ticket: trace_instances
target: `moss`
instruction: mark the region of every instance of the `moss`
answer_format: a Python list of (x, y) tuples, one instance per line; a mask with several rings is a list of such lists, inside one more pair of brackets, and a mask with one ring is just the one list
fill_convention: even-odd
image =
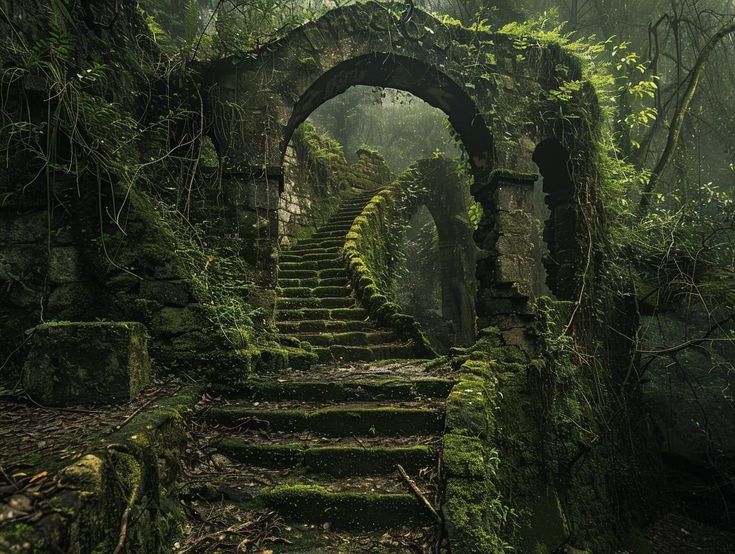
[(312, 523), (330, 522), (335, 528), (354, 528), (358, 529), (387, 528), (395, 525), (395, 514), (400, 512), (403, 524), (429, 522), (428, 515), (412, 495), (371, 493), (332, 493), (321, 487), (313, 485), (292, 484), (275, 487), (259, 495), (258, 502), (265, 506), (276, 510), (284, 516)]
[(480, 438), (452, 433), (446, 433), (443, 437), (443, 448), (445, 453), (443, 457), (444, 472), (447, 477), (457, 477), (476, 480), (484, 480), (487, 476), (487, 461), (485, 453), (485, 447)]
[(449, 516), (446, 521), (447, 529), (450, 535), (453, 551), (471, 554), (500, 553), (513, 550), (510, 545), (501, 539), (498, 532), (504, 526), (507, 513), (498, 499), (498, 495), (488, 480), (472, 480), (449, 478), (446, 483), (444, 512)]
[(0, 548), (5, 552), (15, 552), (42, 553), (46, 545), (43, 543), (39, 544), (37, 532), (31, 524), (20, 522), (22, 523), (11, 523), (3, 527), (0, 531)]
[(238, 461), (260, 467), (279, 468), (288, 468), (299, 464), (304, 460), (305, 448), (300, 444), (269, 444), (265, 445), (251, 444), (239, 439), (231, 437), (225, 437), (217, 442), (215, 446), (222, 453)]
[(493, 402), (494, 390), (490, 389), (485, 379), (472, 375), (462, 375), (459, 381), (453, 388), (447, 400), (446, 413), (446, 427), (449, 431), (461, 433), (470, 436), (478, 436), (486, 439), (490, 437), (494, 425)]
[(78, 402), (120, 402), (135, 398), (150, 379), (150, 366), (147, 331), (142, 324), (131, 322), (53, 322), (37, 326), (32, 330), (30, 351), (23, 371), (23, 385), (25, 390), (38, 401), (46, 405), (61, 405)]
[(357, 408), (331, 407), (314, 410), (300, 409), (285, 409), (263, 410), (235, 407), (217, 408), (210, 411), (207, 416), (218, 423), (231, 423), (250, 418), (248, 425), (252, 427), (264, 427), (273, 431), (296, 432), (308, 431), (333, 436), (342, 436), (347, 432), (363, 436), (376, 435), (399, 435), (432, 434), (439, 431), (442, 425), (442, 415), (439, 410), (428, 408), (387, 407)]

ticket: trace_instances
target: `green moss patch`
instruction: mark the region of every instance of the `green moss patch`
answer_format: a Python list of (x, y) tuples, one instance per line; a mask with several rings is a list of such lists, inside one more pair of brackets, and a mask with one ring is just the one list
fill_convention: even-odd
[(239, 424), (246, 428), (253, 429), (263, 428), (272, 431), (297, 432), (307, 431), (330, 436), (348, 436), (352, 434), (366, 436), (389, 435), (415, 435), (420, 434), (431, 435), (442, 430), (444, 416), (442, 410), (429, 408), (383, 407), (361, 407), (337, 406), (317, 409), (294, 409), (290, 408), (266, 410), (241, 407), (214, 408), (208, 412), (208, 417), (211, 421), (230, 425)]
[(323, 523), (328, 522), (336, 528), (367, 529), (390, 528), (400, 521), (404, 524), (431, 523), (429, 517), (425, 510), (411, 494), (380, 494), (332, 493), (318, 486), (302, 485), (283, 485), (261, 493), (258, 498), (258, 502), (281, 513), (284, 517), (312, 523)]

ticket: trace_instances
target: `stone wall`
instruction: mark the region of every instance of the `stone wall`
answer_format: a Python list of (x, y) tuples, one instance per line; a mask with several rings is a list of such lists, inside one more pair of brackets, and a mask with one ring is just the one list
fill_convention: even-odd
[[(134, 0), (73, 4), (68, 14), (45, 2), (12, 3), (13, 21), (0, 20), (0, 29), (31, 42), (45, 36), (54, 57), (42, 53), (32, 71), (24, 64), (22, 42), (0, 48), (2, 60), (2, 143), (7, 145), (0, 180), (0, 359), (3, 381), (15, 384), (26, 353), (27, 330), (43, 322), (111, 320), (145, 323), (150, 333), (152, 358), (159, 368), (190, 368), (221, 380), (238, 379), (252, 369), (283, 367), (288, 361), (309, 363), (309, 354), (271, 342), (272, 297), (256, 284), (272, 284), (275, 259), (262, 244), (276, 242), (279, 183), (266, 180), (263, 188), (219, 169), (211, 171), (186, 156), (201, 156), (198, 141), (191, 140), (197, 123), (188, 120), (190, 90), (177, 91), (158, 73), (161, 54)], [(58, 114), (48, 138), (48, 113)]]

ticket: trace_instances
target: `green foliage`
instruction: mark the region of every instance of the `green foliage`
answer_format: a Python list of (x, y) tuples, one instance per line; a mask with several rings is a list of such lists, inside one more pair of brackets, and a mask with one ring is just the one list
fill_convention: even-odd
[(319, 107), (310, 117), (315, 126), (326, 131), (344, 146), (349, 156), (362, 145), (382, 152), (393, 173), (399, 173), (418, 159), (430, 157), (437, 150), (458, 157), (464, 153), (464, 149), (453, 132), (445, 114), (408, 92), (376, 87), (356, 86)]

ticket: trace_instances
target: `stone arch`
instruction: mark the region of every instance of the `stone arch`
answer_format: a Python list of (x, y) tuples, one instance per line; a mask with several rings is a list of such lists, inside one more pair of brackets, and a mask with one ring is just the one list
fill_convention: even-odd
[(458, 170), (453, 160), (439, 156), (429, 159), (418, 160), (398, 179), (395, 186), (404, 194), (408, 190), (413, 190), (412, 198), (404, 215), (406, 224), (423, 208), (427, 210), (437, 231), (438, 247), (437, 266), (437, 280), (441, 288), (441, 311), (444, 319), (453, 322), (453, 343), (458, 346), (470, 346), (476, 338), (476, 317), (475, 306), (476, 286), (475, 273), (477, 249), (473, 240), (473, 227), (469, 217), (467, 182)]
[(480, 176), (492, 170), (493, 138), (474, 101), (460, 86), (444, 73), (422, 60), (393, 53), (373, 52), (341, 62), (322, 74), (300, 97), (294, 107), (279, 148), (284, 152), (294, 131), (316, 108), (355, 85), (365, 85), (396, 89), (409, 92), (445, 113), (463, 144), (474, 174)]
[[(584, 80), (579, 61), (557, 45), (507, 34), (476, 31), (446, 24), (417, 9), (406, 24), (400, 17), (401, 6), (369, 2), (343, 6), (299, 28), (243, 60), (225, 59), (205, 67), (202, 74), (207, 90), (207, 123), (223, 158), (224, 178), (232, 182), (223, 188), (232, 192), (231, 213), (244, 245), (263, 253), (259, 257), (273, 268), (278, 237), (247, 237), (248, 225), (240, 225), (252, 203), (271, 209), (277, 226), (277, 205), (282, 183), (282, 154), (292, 131), (320, 103), (356, 84), (373, 84), (408, 90), (446, 113), (468, 151), (475, 176), (472, 193), (486, 214), (474, 238), (480, 249), (477, 272), (479, 286), (477, 310), (480, 326), (496, 323), (499, 315), (512, 327), (520, 324), (504, 315), (524, 313), (531, 297), (528, 276), (534, 274), (532, 257), (519, 245), (528, 243), (527, 219), (507, 217), (509, 212), (527, 211), (529, 183), (535, 182), (535, 167), (531, 160), (535, 145), (547, 137), (555, 137), (570, 154), (569, 166), (575, 190), (573, 206), (577, 240), (569, 255), (574, 273), (588, 258), (587, 244), (595, 243), (594, 231), (583, 227), (595, 218), (580, 217), (580, 210), (597, 209), (594, 187), (598, 179), (595, 162), (598, 106), (593, 88)], [(570, 291), (581, 290), (579, 278), (564, 279)], [(573, 80), (575, 85), (557, 96), (548, 93)], [(571, 291), (560, 298), (575, 298)]]
[[(476, 255), (471, 226), (467, 217), (467, 208), (457, 194), (458, 190), (441, 187), (436, 187), (422, 200), (431, 215), (438, 233), (438, 251), (442, 307), (442, 312), (445, 318), (453, 321), (454, 343), (458, 346), (469, 346), (474, 342), (476, 334), (475, 309), (475, 301), (476, 287), (474, 277)], [(446, 192), (451, 192), (448, 199)]]

